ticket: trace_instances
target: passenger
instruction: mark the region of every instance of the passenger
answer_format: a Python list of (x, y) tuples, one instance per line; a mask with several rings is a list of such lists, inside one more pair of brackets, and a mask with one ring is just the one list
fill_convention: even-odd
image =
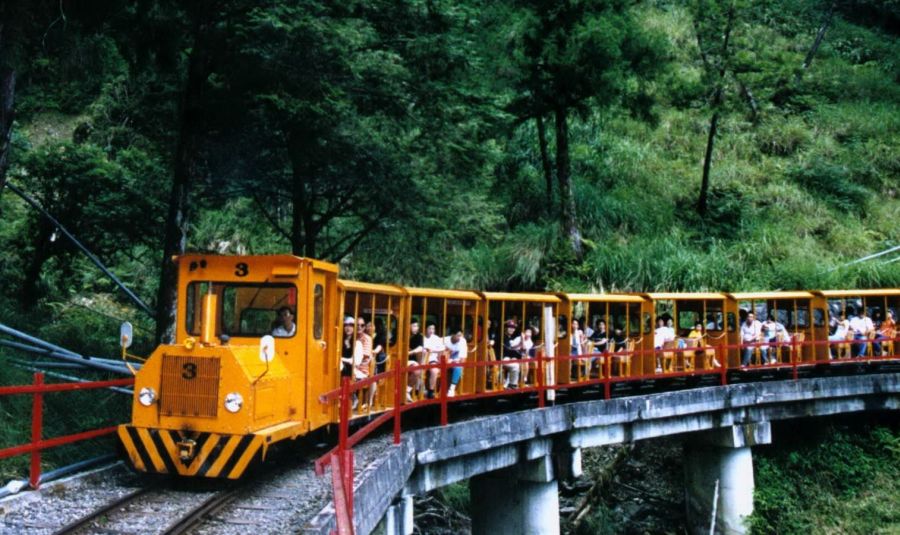
[(581, 318), (580, 319), (580, 324), (584, 326), (583, 332), (586, 340), (590, 339), (592, 336), (594, 331), (593, 330), (588, 322), (587, 323), (583, 317)]
[[(695, 354), (695, 358), (701, 359), (705, 356), (707, 351), (712, 351), (714, 350), (704, 348), (704, 337), (705, 335), (702, 323), (698, 322), (693, 329), (688, 335), (688, 339), (695, 339), (698, 347), (704, 349), (699, 349)], [(712, 368), (719, 368), (720, 364), (714, 355), (712, 361)]]
[[(660, 317), (657, 322), (657, 327), (654, 332), (654, 348), (659, 351), (663, 349), (666, 342), (674, 341), (675, 337), (674, 329), (671, 325), (673, 320), (668, 319), (668, 325), (664, 318)], [(662, 373), (662, 354), (657, 352), (656, 359), (656, 373)]]
[(714, 314), (707, 314), (706, 319), (707, 323), (706, 324), (706, 330), (709, 331), (721, 330), (720, 325), (716, 322)]
[[(755, 319), (755, 314), (751, 313), (747, 313), (746, 320), (741, 326), (741, 341), (743, 345), (759, 343), (761, 339), (761, 323)], [(749, 365), (752, 358), (754, 348), (744, 346), (742, 352), (741, 366), (745, 367)]]
[(598, 320), (595, 325), (596, 327), (590, 338), (594, 345), (594, 352), (599, 353), (606, 352), (608, 347), (609, 338), (609, 334), (607, 330), (606, 322), (603, 320)]
[(896, 337), (896, 325), (892, 311), (887, 311), (885, 320), (881, 324), (875, 338), (873, 346), (875, 356), (888, 356), (887, 350), (882, 353), (882, 342), (886, 340), (894, 340)]
[[(362, 347), (362, 360), (356, 365), (355, 374), (357, 380), (367, 379), (372, 373), (374, 365), (372, 338), (367, 331), (367, 321), (362, 317), (357, 318), (357, 339), (360, 343)], [(361, 406), (361, 410), (366, 410), (369, 406), (365, 403)]]
[[(535, 357), (535, 347), (533, 339), (533, 328), (528, 326), (522, 333), (520, 347), (520, 352), (523, 358), (531, 359)], [(522, 364), (522, 369), (521, 374), (525, 388), (530, 386), (529, 379), (530, 364), (527, 361)]]
[[(461, 364), (466, 361), (468, 348), (467, 343), (461, 331), (458, 331), (443, 340), (446, 350), (449, 351), (448, 360), (448, 364)], [(451, 367), (449, 370), (449, 387), (447, 393), (448, 397), (452, 397), (456, 395), (456, 390), (463, 374), (463, 367)]]
[[(522, 358), (521, 348), (522, 342), (521, 336), (517, 334), (517, 323), (513, 320), (508, 320), (505, 325), (506, 331), (504, 338), (502, 357), (502, 361), (518, 360)], [(520, 372), (521, 367), (519, 363), (508, 363), (503, 365), (503, 388), (517, 388), (519, 384)]]
[(344, 320), (344, 328), (341, 359), (341, 377), (353, 377), (355, 368), (362, 359), (362, 344), (354, 336), (354, 329), (355, 321), (352, 316), (347, 316)]
[[(609, 349), (617, 353), (624, 352), (627, 348), (627, 337), (623, 329), (619, 328), (616, 328), (609, 340)], [(615, 375), (620, 373), (620, 358), (613, 358), (612, 361), (613, 368), (611, 373)], [(631, 358), (635, 355), (629, 355), (625, 358)]]
[[(443, 339), (436, 335), (436, 325), (433, 323), (429, 323), (426, 328), (426, 332), (423, 345), (427, 355), (427, 360), (428, 364), (435, 364), (439, 363), (441, 355), (446, 349)], [(433, 399), (436, 388), (437, 380), (441, 372), (436, 366), (428, 369), (428, 382), (426, 394), (426, 399)]]
[(853, 317), (850, 321), (850, 328), (855, 340), (852, 353), (853, 357), (864, 357), (868, 352), (868, 345), (867, 341), (870, 335), (874, 334), (875, 329), (871, 319), (867, 315), (865, 307), (860, 307), (858, 315)]
[[(418, 319), (412, 319), (410, 326), (409, 351), (408, 354), (408, 366), (416, 366), (424, 364), (424, 356), (425, 352), (424, 343), (424, 338), (420, 330)], [(423, 383), (423, 372), (420, 368), (419, 370), (409, 371), (407, 379), (407, 403), (413, 402), (412, 394), (421, 395)]]
[[(775, 320), (774, 315), (770, 313), (762, 324), (761, 329), (761, 342), (764, 342), (773, 344), (777, 343), (777, 328), (778, 324)], [(761, 358), (763, 363), (775, 364), (777, 361), (777, 346), (764, 345), (760, 347)], [(768, 353), (771, 348), (772, 354)]]
[(294, 321), (294, 315), (292, 309), (287, 306), (283, 306), (278, 309), (277, 314), (276, 325), (272, 331), (272, 336), (279, 337), (292, 337), (296, 332), (296, 325)]
[[(570, 340), (570, 355), (573, 357), (579, 357), (585, 353), (585, 338), (584, 333), (580, 328), (579, 321), (574, 319), (573, 319), (571, 324), (572, 330), (569, 338)], [(572, 361), (574, 365), (580, 365), (581, 363), (580, 359), (576, 359)]]
[(834, 333), (828, 337), (829, 343), (829, 359), (835, 359), (835, 354), (833, 350), (833, 342), (838, 342), (842, 343), (846, 342), (850, 327), (848, 322), (844, 314), (842, 313), (836, 315), (837, 320), (834, 322), (835, 328)]
[[(386, 369), (387, 356), (386, 349), (386, 335), (383, 324), (379, 318), (376, 318), (374, 322), (367, 323), (367, 334), (372, 340), (373, 347), (372, 351), (374, 362), (376, 375), (383, 373)], [(377, 382), (370, 384), (368, 405), (373, 405), (377, 389)]]

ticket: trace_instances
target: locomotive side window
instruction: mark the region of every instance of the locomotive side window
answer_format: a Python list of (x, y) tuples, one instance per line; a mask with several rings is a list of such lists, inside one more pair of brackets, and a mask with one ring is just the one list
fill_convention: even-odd
[(313, 305), (313, 337), (317, 340), (322, 340), (324, 329), (323, 325), (324, 319), (324, 290), (322, 284), (316, 284), (314, 288)]

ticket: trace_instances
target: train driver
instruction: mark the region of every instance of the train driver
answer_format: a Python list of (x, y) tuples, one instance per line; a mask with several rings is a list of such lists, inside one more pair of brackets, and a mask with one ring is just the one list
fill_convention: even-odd
[(287, 306), (283, 306), (278, 309), (277, 314), (276, 325), (271, 334), (276, 337), (292, 337), (296, 332), (296, 326), (292, 309)]

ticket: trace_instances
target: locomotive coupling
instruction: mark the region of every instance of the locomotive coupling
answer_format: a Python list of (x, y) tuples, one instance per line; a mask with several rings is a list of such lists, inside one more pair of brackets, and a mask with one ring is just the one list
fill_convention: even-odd
[(183, 463), (188, 464), (193, 460), (196, 455), (196, 442), (192, 439), (182, 439), (176, 443), (178, 451), (179, 458)]

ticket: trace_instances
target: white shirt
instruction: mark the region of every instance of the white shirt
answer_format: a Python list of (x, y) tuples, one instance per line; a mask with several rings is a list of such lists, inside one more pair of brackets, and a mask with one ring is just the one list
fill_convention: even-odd
[(758, 341), (761, 333), (762, 324), (758, 320), (754, 320), (750, 325), (747, 325), (746, 321), (741, 324), (741, 337), (743, 342), (748, 343), (753, 343)]
[(864, 335), (874, 330), (874, 325), (872, 321), (868, 316), (864, 317), (856, 316), (850, 320), (850, 327), (855, 333)]
[(446, 348), (444, 342), (444, 340), (436, 335), (431, 335), (424, 338), (423, 346), (428, 354), (428, 363), (438, 362), (440, 359), (440, 355)]
[(451, 337), (445, 337), (442, 342), (446, 348), (450, 353), (449, 360), (456, 361), (465, 361), (467, 357), (467, 343), (464, 337), (460, 337), (457, 343), (455, 344), (451, 341)]
[(849, 328), (849, 323), (845, 320), (843, 321), (838, 321), (835, 332), (832, 336), (843, 339), (846, 338), (847, 333)]
[(654, 332), (654, 348), (662, 348), (665, 342), (669, 341), (673, 341), (675, 338), (675, 333), (674, 328), (666, 326), (658, 327)]
[(296, 332), (296, 323), (293, 323), (290, 331), (286, 330), (281, 324), (272, 330), (272, 335), (276, 337), (289, 337), (293, 336)]

